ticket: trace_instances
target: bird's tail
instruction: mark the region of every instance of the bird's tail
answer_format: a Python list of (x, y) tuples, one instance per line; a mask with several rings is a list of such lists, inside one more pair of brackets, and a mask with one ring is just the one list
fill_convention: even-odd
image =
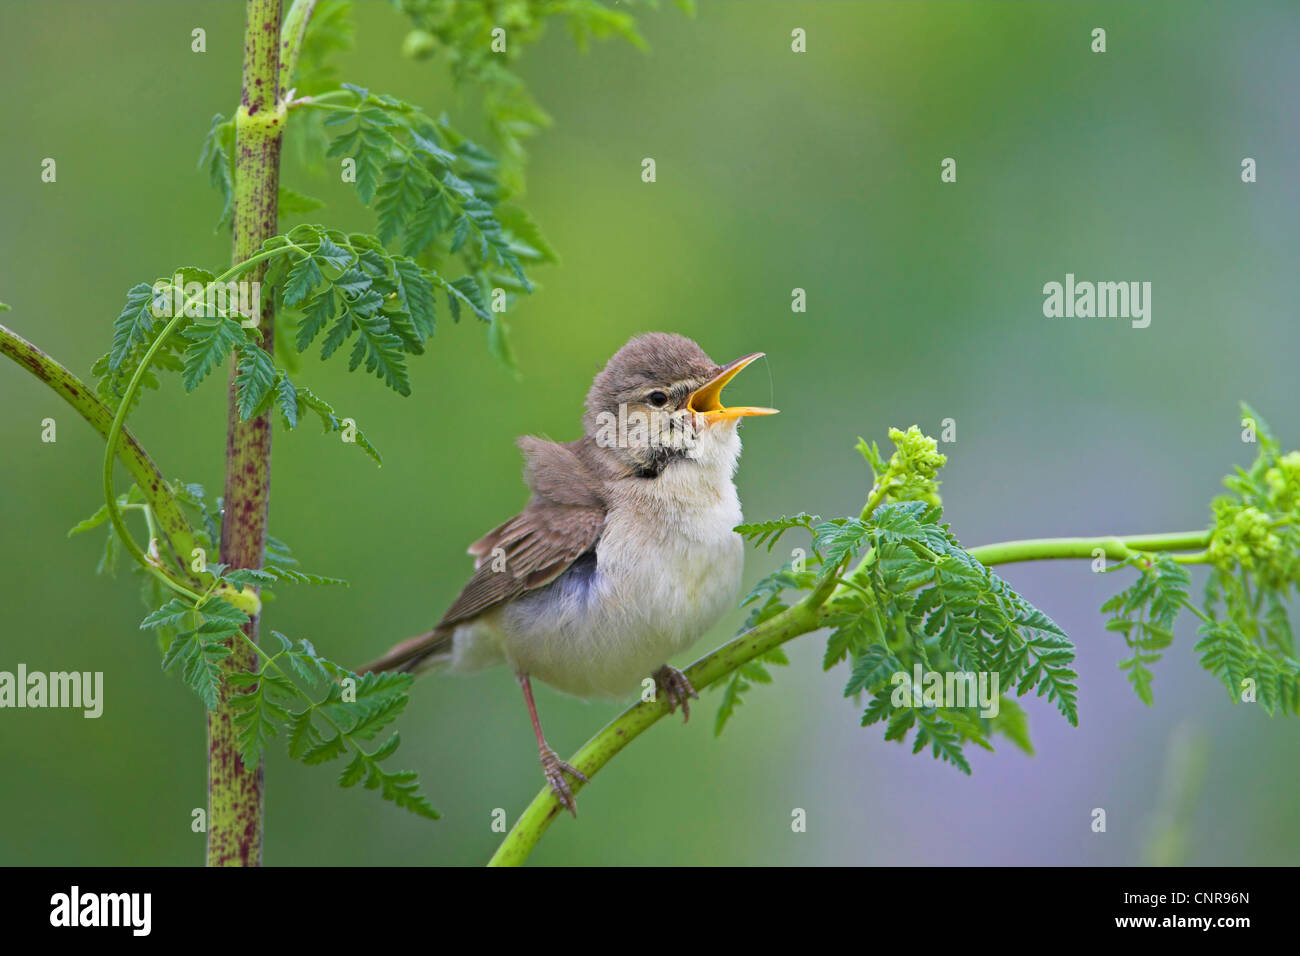
[(436, 629), (430, 632), (400, 642), (379, 658), (359, 669), (359, 673), (386, 671), (418, 673), (431, 669), (448, 660), (452, 651), (452, 630)]

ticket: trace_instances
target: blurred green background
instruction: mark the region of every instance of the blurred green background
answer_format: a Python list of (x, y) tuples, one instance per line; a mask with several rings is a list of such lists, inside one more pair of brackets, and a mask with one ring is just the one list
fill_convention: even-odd
[[(1252, 457), (1240, 440), (1237, 400), (1247, 398), (1295, 448), (1300, 128), (1295, 103), (1300, 12), (1294, 3), (703, 3), (692, 20), (670, 6), (639, 13), (649, 51), (612, 41), (583, 54), (556, 28), (519, 65), (555, 126), (532, 143), (527, 205), (563, 258), (509, 315), (523, 377), (515, 382), (488, 356), (481, 324), (443, 322), (428, 356), (415, 360), (409, 400), (310, 357), (302, 378), (358, 422), (386, 456), (383, 468), (311, 427), (276, 436), (271, 527), (314, 570), (350, 579), (347, 591), (286, 587), (264, 621), (353, 665), (434, 623), (469, 572), (465, 546), (525, 502), (514, 436), (576, 437), (583, 394), (602, 362), (633, 333), (664, 328), (694, 337), (719, 362), (758, 349), (770, 356), (739, 382), (732, 400), (777, 405), (782, 415), (749, 424), (738, 482), (748, 518), (857, 512), (869, 481), (852, 443), (913, 422), (937, 436), (946, 417), (958, 424), (943, 487), (948, 516), (965, 544), (1029, 536), (1170, 531), (1204, 526), (1222, 474)], [(1028, 701), (1037, 755), (974, 752), (972, 778), (860, 728), (840, 672), (820, 673), (821, 638), (799, 638), (773, 685), (755, 689), (720, 740), (711, 734), (718, 696), (706, 694), (689, 726), (665, 721), (622, 754), (581, 794), (582, 819), (558, 821), (533, 858), (545, 864), (1295, 863), (1300, 849), (1300, 725), (1232, 702), (1194, 659), (1189, 621), (1157, 670), (1155, 708), (1142, 706), (1115, 665), (1122, 647), (1096, 610), (1120, 582), (1066, 564), (1009, 567), (1005, 574), (1077, 640), (1081, 723), (1073, 730), (1043, 700)], [(1, 14), (0, 287), (7, 323), (83, 375), (106, 348), (127, 287), (184, 264), (223, 265), (229, 240), (212, 232), (220, 202), (194, 164), (211, 117), (237, 105), (242, 25), (240, 3), (6, 3)], [(71, 711), (0, 711), (0, 864), (199, 864), (205, 838), (190, 831), (191, 810), (206, 803), (202, 705), (160, 667), (131, 575), (95, 577), (99, 536), (64, 537), (98, 502), (101, 439), (30, 376), (5, 361), (0, 364), (0, 590), (5, 604), (0, 669), (104, 671), (106, 706), (98, 721)], [(420, 681), (401, 721), (401, 764), (419, 770), (443, 821), (425, 822), (273, 751), (266, 768), (267, 864), (477, 864), (490, 856), (494, 807), (513, 820), (542, 783), (524, 704), (508, 671)], [(361, 3), (343, 79), (410, 100), (476, 131), (477, 103), (452, 91), (442, 66), (399, 57), (407, 22), (386, 3)], [(221, 489), (225, 388), (214, 382), (187, 397), (174, 379), (144, 400), (131, 425), (168, 474)], [(1043, 318), (1041, 286), (1070, 272), (1082, 279), (1152, 281), (1153, 323)], [(620, 709), (538, 692), (548, 739), (567, 755)], [(313, 180), (289, 159), (283, 182), (330, 201), (317, 218), (346, 229), (374, 229), (347, 186)], [(695, 649), (700, 654), (728, 638), (743, 617), (736, 611)], [(751, 582), (784, 559), (758, 551), (747, 562)], [(958, 183), (939, 183), (942, 158), (957, 158)], [(1244, 156), (1258, 160), (1258, 184), (1239, 181)], [(190, 30), (206, 28), (208, 53), (190, 53)], [(58, 160), (57, 184), (39, 181), (42, 158)], [(807, 289), (808, 313), (791, 314), (792, 288)], [(1109, 33), (1104, 56), (1088, 50), (1095, 26)], [(790, 52), (792, 28), (807, 30), (808, 53)], [(1107, 809), (1108, 832), (1090, 832), (1092, 808)], [(39, 441), (44, 417), (58, 420), (57, 443)], [(807, 810), (807, 833), (791, 833), (791, 809)], [(658, 182), (641, 183), (640, 161), (657, 160)]]

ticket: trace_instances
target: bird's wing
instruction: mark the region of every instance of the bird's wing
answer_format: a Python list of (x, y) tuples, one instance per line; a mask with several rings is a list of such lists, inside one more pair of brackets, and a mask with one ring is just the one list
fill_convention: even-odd
[(528, 436), (518, 442), (525, 455), (524, 479), (534, 494), (525, 510), (470, 546), (469, 552), (477, 558), (474, 574), (433, 631), (398, 644), (379, 659), (363, 667), (361, 671), (419, 671), (428, 666), (429, 661), (450, 652), (453, 627), (527, 591), (549, 584), (599, 541), (606, 514), (603, 479), (596, 472), (601, 466), (599, 457), (579, 442), (563, 445)]
[(475, 553), (482, 549), (476, 571), (439, 623), (438, 629), (448, 627), (476, 616), (496, 605), (551, 582), (597, 543), (606, 514), (603, 508), (568, 506), (534, 502), (522, 513), (499, 527), (475, 544)]
[(476, 557), (476, 571), (438, 624), (440, 630), (476, 616), (505, 601), (550, 583), (597, 543), (606, 517), (602, 482), (584, 462), (576, 443), (565, 445), (526, 436), (518, 442), (525, 455), (525, 480), (534, 494), (525, 510), (470, 546), (469, 553)]

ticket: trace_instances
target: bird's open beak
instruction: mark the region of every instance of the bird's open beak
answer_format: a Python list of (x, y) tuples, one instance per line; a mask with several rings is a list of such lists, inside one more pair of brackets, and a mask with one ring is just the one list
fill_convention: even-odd
[(749, 355), (736, 360), (723, 367), (713, 378), (690, 394), (686, 406), (688, 410), (705, 419), (708, 424), (737, 419), (742, 417), (775, 414), (779, 410), (772, 408), (747, 406), (725, 407), (720, 403), (720, 395), (724, 386), (744, 368), (765, 354), (760, 352)]

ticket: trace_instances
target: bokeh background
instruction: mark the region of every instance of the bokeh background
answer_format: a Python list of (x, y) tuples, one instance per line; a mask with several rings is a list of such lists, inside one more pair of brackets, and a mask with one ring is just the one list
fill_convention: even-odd
[[(784, 412), (749, 425), (738, 481), (747, 516), (857, 513), (869, 480), (852, 446), (858, 435), (884, 442), (888, 425), (958, 423), (943, 487), (948, 516), (967, 545), (1026, 536), (1167, 531), (1204, 526), (1222, 475), (1252, 456), (1240, 439), (1237, 400), (1249, 399), (1291, 448), (1300, 443), (1296, 390), (1300, 144), (1296, 100), (1300, 12), (1294, 3), (702, 3), (692, 20), (670, 6), (639, 14), (649, 51), (610, 41), (582, 54), (555, 29), (519, 65), (555, 126), (532, 143), (527, 205), (563, 259), (535, 273), (544, 288), (509, 314), (523, 377), (514, 381), (488, 356), (481, 324), (443, 322), (428, 356), (415, 361), (410, 399), (311, 358), (304, 379), (362, 425), (386, 456), (383, 468), (309, 427), (276, 437), (271, 525), (311, 569), (349, 578), (350, 590), (284, 589), (266, 623), (353, 664), (434, 622), (468, 574), (464, 546), (523, 504), (515, 435), (573, 438), (589, 378), (632, 333), (663, 328), (695, 337), (717, 361), (759, 349), (769, 355), (728, 394)], [(667, 721), (637, 741), (581, 794), (581, 821), (559, 820), (533, 858), (544, 864), (972, 864), (1295, 863), (1300, 852), (1300, 724), (1233, 703), (1194, 659), (1189, 620), (1157, 670), (1155, 707), (1143, 707), (1116, 666), (1122, 646), (1096, 609), (1121, 583), (1076, 563), (1006, 568), (1006, 575), (1078, 642), (1081, 726), (1072, 730), (1043, 700), (1028, 701), (1037, 754), (974, 752), (972, 778), (860, 728), (840, 671), (821, 673), (822, 638), (799, 638), (773, 685), (755, 689), (720, 740), (711, 733), (718, 695), (706, 694), (689, 726)], [(3, 320), (83, 375), (106, 347), (127, 287), (181, 265), (227, 262), (228, 238), (211, 230), (220, 205), (195, 163), (210, 117), (236, 105), (243, 19), (239, 3), (6, 3), (0, 17), (0, 298), (15, 307)], [(28, 374), (0, 362), (0, 668), (103, 670), (107, 702), (99, 721), (71, 711), (0, 711), (0, 864), (199, 864), (204, 850), (189, 814), (205, 803), (204, 717), (198, 700), (159, 667), (132, 576), (95, 577), (98, 536), (64, 537), (98, 503), (100, 438)], [(266, 769), (267, 864), (477, 864), (492, 852), (494, 807), (514, 818), (542, 783), (525, 709), (509, 673), (420, 681), (403, 719), (400, 763), (419, 770), (443, 821), (425, 822), (273, 750)], [(385, 3), (361, 3), (342, 78), (403, 97), (476, 131), (477, 103), (451, 89), (443, 67), (398, 55), (408, 24)], [(224, 388), (214, 382), (188, 397), (173, 380), (144, 400), (131, 425), (169, 474), (221, 488)], [(1153, 282), (1153, 323), (1043, 318), (1041, 287), (1070, 271), (1080, 278)], [(548, 738), (567, 755), (618, 711), (538, 691)], [(374, 228), (347, 186), (313, 180), (290, 158), (283, 181), (331, 204), (315, 217), (350, 230)], [(696, 648), (699, 654), (728, 639), (743, 617), (737, 610)], [(783, 560), (759, 551), (748, 559), (747, 582)], [(958, 159), (958, 183), (939, 183), (942, 158)], [(58, 183), (40, 183), (40, 160), (57, 158)], [(1108, 53), (1090, 53), (1090, 30), (1107, 29)], [(189, 52), (194, 26), (207, 29), (208, 53)], [(808, 313), (791, 314), (792, 288), (807, 289)], [(1239, 181), (1245, 156), (1258, 160), (1258, 183)], [(790, 52), (792, 28), (807, 30), (808, 53)], [(39, 441), (44, 417), (58, 420), (57, 443)], [(640, 181), (644, 156), (657, 159), (658, 182)], [(794, 807), (808, 811), (807, 833), (790, 831)], [(1090, 831), (1094, 807), (1107, 809), (1107, 833)]]

